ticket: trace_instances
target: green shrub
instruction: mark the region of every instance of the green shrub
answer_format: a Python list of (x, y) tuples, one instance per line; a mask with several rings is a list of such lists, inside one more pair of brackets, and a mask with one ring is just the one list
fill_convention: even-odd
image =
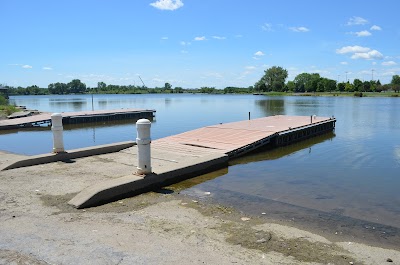
[(361, 92), (355, 92), (354, 95), (354, 97), (363, 97), (363, 93)]
[(8, 104), (7, 100), (4, 96), (0, 95), (0, 105), (8, 105)]

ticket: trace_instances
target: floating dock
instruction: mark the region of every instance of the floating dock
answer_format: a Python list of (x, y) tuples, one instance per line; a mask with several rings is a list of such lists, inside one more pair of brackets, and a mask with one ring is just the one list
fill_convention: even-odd
[[(120, 109), (118, 110), (104, 110), (92, 111), (70, 112), (65, 112), (61, 113), (63, 118), (63, 124), (72, 124), (92, 122), (112, 120), (128, 119), (153, 118), (155, 110), (141, 109)], [(29, 128), (41, 126), (51, 126), (51, 113), (41, 113), (43, 114), (34, 115), (26, 117), (3, 120), (0, 120), (0, 130), (17, 129)]]
[(279, 146), (286, 145), (334, 130), (336, 119), (332, 118), (311, 116), (290, 116), (278, 115), (262, 118), (209, 126), (180, 134), (156, 140), (152, 142), (152, 148), (162, 148), (179, 152), (196, 153), (218, 153), (228, 155), (229, 158), (238, 157), (266, 145), (273, 146)]
[[(333, 131), (335, 127), (336, 119), (332, 117), (300, 116), (285, 116), (279, 115), (244, 121), (209, 126), (183, 133), (151, 141), (151, 159), (152, 174), (140, 175), (135, 174), (137, 166), (137, 155), (138, 149), (134, 142), (125, 144), (127, 148), (119, 151), (113, 156), (120, 164), (131, 165), (132, 169), (130, 174), (121, 175), (106, 181), (97, 183), (79, 192), (68, 204), (78, 208), (83, 208), (97, 205), (117, 199), (142, 193), (150, 190), (156, 187), (160, 187), (216, 170), (227, 166), (230, 159), (241, 156), (262, 147), (275, 147), (290, 144), (308, 138)], [(16, 161), (2, 170), (7, 170), (23, 166), (28, 166), (57, 161), (70, 160), (90, 154), (108, 153), (113, 151), (110, 146), (102, 146), (67, 152), (69, 154), (50, 154), (30, 157), (24, 161)]]

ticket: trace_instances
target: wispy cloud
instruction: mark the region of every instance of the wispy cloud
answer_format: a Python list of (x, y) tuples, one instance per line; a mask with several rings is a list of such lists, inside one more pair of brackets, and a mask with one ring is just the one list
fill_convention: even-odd
[(158, 9), (163, 10), (170, 10), (172, 11), (182, 7), (184, 5), (182, 1), (180, 0), (159, 0), (155, 2), (150, 4), (152, 6)]
[(27, 69), (29, 69), (34, 68), (30, 65), (22, 65), (22, 68)]
[(374, 25), (370, 28), (370, 30), (375, 31), (381, 31), (382, 29), (380, 26)]
[(41, 69), (46, 70), (53, 70), (53, 68), (49, 67), (44, 67)]
[(385, 61), (387, 62), (382, 62), (382, 65), (385, 66), (392, 66), (397, 65), (397, 63), (393, 61)]
[(261, 26), (262, 30), (270, 32), (270, 31), (274, 31), (273, 30), (272, 24), (268, 23), (265, 23)]
[(352, 19), (351, 17), (347, 23), (348, 26), (359, 25), (364, 25), (368, 23), (369, 23), (368, 20), (365, 19), (361, 17), (353, 16)]
[(364, 31), (356, 32), (354, 34), (359, 37), (365, 37), (373, 35), (369, 32), (370, 31), (365, 30)]
[(342, 65), (348, 65), (348, 62), (343, 61), (339, 63)]
[(181, 40), (180, 45), (184, 46), (188, 46), (192, 44), (189, 42), (182, 41)]
[(256, 56), (263, 56), (266, 54), (261, 51), (258, 51), (253, 55)]
[(168, 37), (163, 37), (160, 39), (164, 40), (168, 40)]
[(305, 27), (301, 26), (302, 27), (289, 27), (289, 31), (290, 30), (294, 32), (307, 32), (311, 30)]
[(225, 40), (226, 38), (227, 37), (217, 36), (212, 36), (212, 38), (219, 40)]
[(206, 40), (206, 37), (204, 36), (198, 36), (200, 37), (195, 37), (194, 40), (197, 41), (202, 41)]

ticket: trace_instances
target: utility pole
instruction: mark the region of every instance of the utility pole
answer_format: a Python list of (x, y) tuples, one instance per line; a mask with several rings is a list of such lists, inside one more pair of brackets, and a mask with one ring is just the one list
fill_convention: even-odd
[(372, 76), (372, 80), (373, 82), (374, 78), (373, 74), (375, 70), (373, 69), (371, 70)]

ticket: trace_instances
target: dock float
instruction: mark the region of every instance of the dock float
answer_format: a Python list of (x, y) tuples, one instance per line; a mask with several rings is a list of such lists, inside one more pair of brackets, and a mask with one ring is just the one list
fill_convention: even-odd
[[(251, 120), (209, 126), (156, 140), (151, 143), (152, 174), (140, 175), (133, 174), (113, 179), (90, 186), (79, 193), (67, 203), (77, 208), (91, 207), (120, 198), (136, 195), (149, 190), (178, 182), (185, 179), (201, 175), (227, 166), (229, 160), (265, 146), (275, 147), (290, 144), (308, 138), (333, 131), (335, 127), (336, 119), (332, 118), (309, 116), (284, 116), (280, 115)], [(133, 146), (130, 151), (132, 156), (137, 156), (137, 146)]]
[[(117, 110), (103, 110), (91, 111), (69, 112), (62, 112), (61, 114), (63, 118), (63, 124), (72, 124), (92, 122), (112, 120), (128, 119), (153, 118), (155, 110), (143, 109), (119, 109)], [(19, 129), (36, 127), (41, 126), (51, 126), (51, 113), (41, 113), (41, 114), (18, 118), (4, 120), (0, 120), (0, 130)]]

